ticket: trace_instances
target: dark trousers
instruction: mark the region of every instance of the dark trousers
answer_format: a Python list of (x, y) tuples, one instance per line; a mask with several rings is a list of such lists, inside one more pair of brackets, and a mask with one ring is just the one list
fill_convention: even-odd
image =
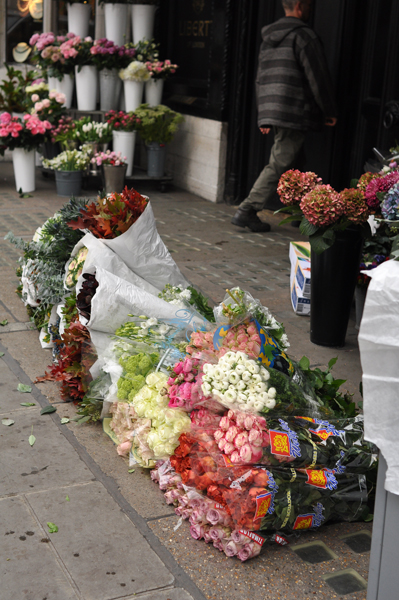
[(283, 173), (293, 167), (302, 151), (305, 138), (307, 132), (278, 127), (274, 127), (274, 143), (272, 147), (269, 162), (262, 171), (259, 176), (246, 199), (240, 204), (239, 208), (247, 209), (251, 207), (258, 212), (262, 210), (273, 197), (275, 195), (279, 179)]

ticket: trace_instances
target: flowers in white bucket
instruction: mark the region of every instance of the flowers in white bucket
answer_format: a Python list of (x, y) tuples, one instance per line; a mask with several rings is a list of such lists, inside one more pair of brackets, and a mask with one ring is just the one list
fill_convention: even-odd
[(151, 75), (145, 63), (138, 61), (132, 61), (128, 66), (128, 67), (119, 71), (119, 75), (122, 80), (141, 82), (144, 82), (150, 79)]

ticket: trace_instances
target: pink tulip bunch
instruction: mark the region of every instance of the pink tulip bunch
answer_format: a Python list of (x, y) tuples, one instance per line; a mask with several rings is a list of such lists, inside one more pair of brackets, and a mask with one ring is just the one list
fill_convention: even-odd
[(169, 402), (168, 406), (171, 408), (180, 408), (184, 410), (191, 411), (199, 400), (198, 385), (196, 385), (196, 380), (200, 370), (199, 360), (188, 357), (184, 360), (176, 364), (170, 374), (168, 381), (168, 390)]
[(266, 420), (262, 417), (238, 411), (229, 410), (226, 416), (221, 418), (218, 429), (214, 433), (214, 438), (220, 451), (230, 459), (233, 464), (244, 464), (242, 463), (254, 464), (261, 460), (263, 453), (262, 447), (268, 447), (270, 443), (270, 439), (267, 429)]

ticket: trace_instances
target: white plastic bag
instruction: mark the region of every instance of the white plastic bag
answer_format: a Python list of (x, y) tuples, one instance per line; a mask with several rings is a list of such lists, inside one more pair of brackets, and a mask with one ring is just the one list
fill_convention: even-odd
[[(203, 328), (205, 320), (200, 316), (191, 311), (174, 306), (119, 277), (99, 267), (89, 267), (86, 271), (87, 272), (96, 273), (96, 279), (99, 284), (91, 304), (91, 317), (89, 322), (80, 315), (80, 320), (90, 331), (94, 330), (110, 334), (114, 333), (118, 327), (130, 319), (128, 315), (132, 314), (136, 316), (144, 315), (173, 321), (176, 325), (180, 322), (183, 328), (189, 328), (193, 330)], [(84, 280), (82, 275), (78, 281), (77, 290), (79, 291)]]
[(399, 262), (390, 260), (365, 273), (372, 278), (368, 290), (359, 335), (359, 344), (363, 375), (363, 386), (365, 438), (378, 446), (387, 462), (388, 468), (385, 483), (385, 490), (399, 495), (399, 413), (398, 409), (399, 387)]
[(181, 273), (162, 240), (157, 230), (154, 216), (150, 202), (149, 202), (141, 216), (125, 233), (114, 239), (103, 240), (103, 242), (119, 256), (131, 270), (157, 288), (162, 290), (168, 283), (174, 286), (188, 287), (189, 283)]
[[(84, 245), (88, 249), (88, 253), (82, 273), (88, 272), (89, 268), (93, 266), (102, 268), (112, 273), (146, 291), (156, 296), (160, 293), (161, 288), (158, 289), (143, 278), (138, 275), (131, 270), (116, 253), (105, 244), (105, 240), (98, 239), (89, 232), (75, 245), (70, 257), (74, 257)], [(70, 261), (68, 261), (65, 268), (66, 272), (64, 282), (64, 286)]]

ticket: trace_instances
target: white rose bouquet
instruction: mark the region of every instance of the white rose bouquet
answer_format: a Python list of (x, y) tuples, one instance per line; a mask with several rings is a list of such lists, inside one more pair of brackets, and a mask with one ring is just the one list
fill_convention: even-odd
[(255, 360), (249, 359), (245, 353), (239, 352), (227, 352), (216, 365), (205, 363), (203, 367), (203, 382), (201, 386), (203, 394), (207, 396), (213, 395), (217, 397), (221, 404), (229, 408), (235, 408), (242, 411), (259, 412), (266, 412), (276, 406), (276, 389), (268, 386), (269, 372)]

